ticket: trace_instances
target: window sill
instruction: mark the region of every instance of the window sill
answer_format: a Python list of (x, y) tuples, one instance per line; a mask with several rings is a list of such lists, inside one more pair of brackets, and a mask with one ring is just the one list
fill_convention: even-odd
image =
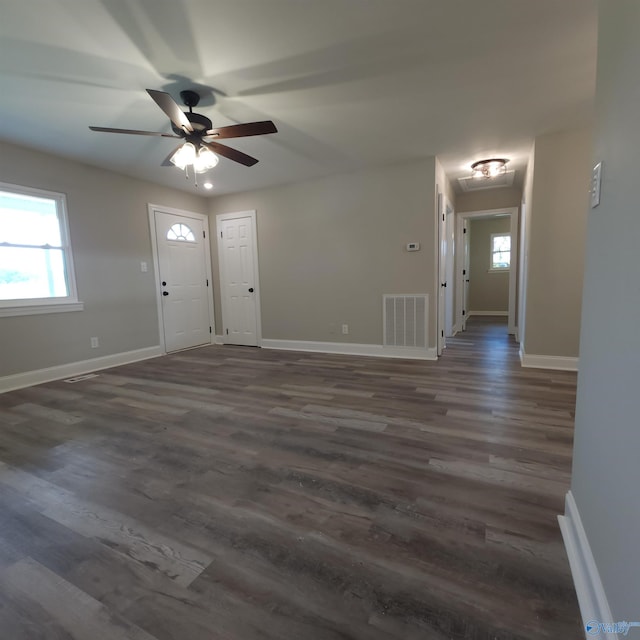
[(81, 311), (84, 309), (84, 303), (77, 301), (62, 302), (35, 304), (28, 304), (4, 307), (0, 307), (0, 317), (33, 315)]
[(490, 273), (507, 273), (511, 270), (508, 268), (501, 268), (499, 269), (488, 269), (487, 272)]

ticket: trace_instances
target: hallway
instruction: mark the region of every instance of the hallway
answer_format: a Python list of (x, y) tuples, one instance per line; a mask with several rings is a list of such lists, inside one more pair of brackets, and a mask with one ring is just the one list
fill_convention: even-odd
[(581, 637), (579, 613), (557, 522), (570, 479), (575, 374), (520, 368), (516, 345), (497, 322), (484, 318), (469, 320), (468, 331), (451, 340), (439, 363), (215, 346), (188, 351), (112, 369), (76, 384), (57, 382), (0, 395), (0, 629), (11, 640), (42, 639), (245, 640), (393, 640), (531, 640)]

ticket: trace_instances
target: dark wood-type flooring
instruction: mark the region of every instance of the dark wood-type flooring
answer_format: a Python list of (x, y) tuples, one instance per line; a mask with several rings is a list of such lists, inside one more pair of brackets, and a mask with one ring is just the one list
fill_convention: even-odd
[(572, 639), (581, 637), (579, 613), (557, 521), (570, 480), (576, 374), (520, 368), (516, 345), (497, 321), (477, 320), (452, 341), (439, 363), (212, 346), (102, 371), (99, 376), (72, 384), (60, 381), (0, 395), (0, 637), (4, 640), (193, 640)]

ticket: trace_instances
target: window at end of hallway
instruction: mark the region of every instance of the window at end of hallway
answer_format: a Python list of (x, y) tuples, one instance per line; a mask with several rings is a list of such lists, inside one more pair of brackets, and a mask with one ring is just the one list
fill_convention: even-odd
[(511, 242), (511, 238), (510, 234), (495, 234), (491, 234), (491, 243), (490, 266), (489, 271), (508, 271), (510, 266)]
[(0, 316), (24, 315), (81, 310), (83, 306), (77, 296), (64, 194), (25, 187), (0, 183)]

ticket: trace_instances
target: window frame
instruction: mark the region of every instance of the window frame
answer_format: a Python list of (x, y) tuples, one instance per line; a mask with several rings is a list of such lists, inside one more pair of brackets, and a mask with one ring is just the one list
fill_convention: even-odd
[(77, 288), (66, 202), (66, 197), (64, 193), (9, 183), (0, 182), (0, 191), (26, 196), (53, 200), (55, 204), (59, 227), (68, 295), (64, 297), (55, 297), (0, 300), (0, 317), (42, 314), (65, 312), (80, 311), (84, 309), (84, 305), (78, 298)]
[[(512, 250), (511, 243), (511, 235), (510, 230), (506, 232), (499, 232), (490, 234), (490, 242), (489, 263), (489, 267), (488, 272), (492, 273), (502, 273), (510, 271), (511, 265)], [(509, 257), (509, 266), (505, 267), (493, 267), (493, 257), (495, 252), (494, 249), (494, 237), (508, 237), (510, 242)]]

